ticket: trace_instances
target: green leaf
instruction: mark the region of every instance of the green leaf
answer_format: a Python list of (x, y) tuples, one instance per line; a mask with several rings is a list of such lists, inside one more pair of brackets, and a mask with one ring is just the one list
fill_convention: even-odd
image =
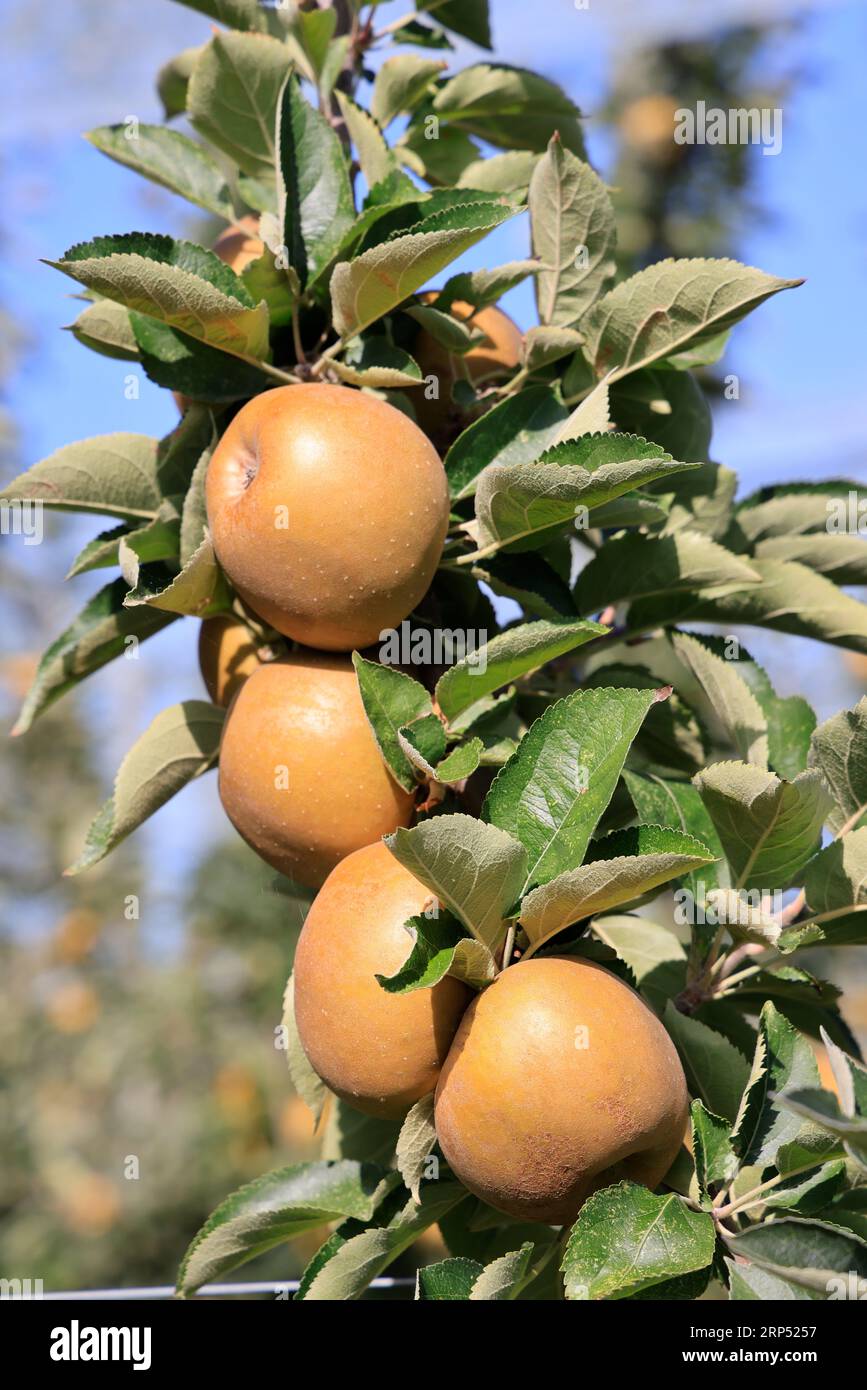
[(836, 836), (867, 823), (867, 695), (853, 709), (841, 711), (817, 728), (812, 737), (807, 764), (821, 773), (833, 797), (834, 803), (828, 815), (828, 824)]
[(179, 0), (183, 5), (209, 16), (231, 29), (246, 31), (266, 31), (268, 23), (268, 16), (258, 0)]
[(696, 775), (694, 782), (715, 826), (738, 888), (775, 890), (787, 888), (799, 880), (800, 873), (817, 846), (830, 800), (819, 773), (807, 770), (789, 783), (772, 773), (742, 762), (720, 762)]
[(438, 763), (435, 771), (437, 781), (446, 784), (454, 784), (465, 780), (479, 767), (485, 746), (481, 738), (475, 737), (463, 744), (456, 745), (444, 759)]
[(147, 609), (128, 609), (122, 604), (127, 590), (124, 580), (118, 579), (95, 594), (74, 621), (44, 652), (12, 733), (16, 735), (25, 733), (41, 713), (75, 685), (114, 658), (123, 654), (137, 655), (138, 645), (173, 620), (176, 615)]
[(825, 1213), (825, 1209), (845, 1180), (846, 1168), (844, 1160), (838, 1159), (822, 1165), (812, 1172), (801, 1176), (795, 1176), (765, 1194), (764, 1205), (766, 1209), (782, 1209), (806, 1216)]
[(697, 345), (727, 329), (773, 294), (799, 285), (803, 281), (779, 279), (732, 260), (685, 259), (662, 261), (643, 270), (616, 286), (599, 300), (581, 322), (585, 336), (584, 355), (599, 377), (613, 370), (615, 380), (692, 345)]
[(476, 504), (479, 549), (484, 555), (502, 546), (521, 543), (523, 549), (537, 548), (568, 526), (582, 526), (589, 511), (655, 479), (675, 475), (693, 466), (673, 461), (657, 446), (628, 435), (585, 435), (550, 447), (538, 460), (529, 464), (492, 462), (477, 479)]
[(419, 1268), (416, 1273), (416, 1300), (431, 1301), (464, 1301), (469, 1299), (474, 1284), (484, 1270), (484, 1266), (477, 1261), (461, 1257), (452, 1257), (431, 1265)]
[(863, 1238), (867, 1238), (867, 1187), (860, 1187), (838, 1195), (823, 1214), (831, 1224), (850, 1229)]
[(473, 565), (472, 574), (483, 581), (498, 595), (514, 599), (524, 610), (528, 616), (554, 620), (564, 618), (574, 619), (574, 606), (569, 588), (541, 553), (510, 554), (505, 552)]
[(363, 209), (350, 226), (339, 249), (339, 257), (344, 260), (370, 237), (377, 238), (374, 229), (379, 223), (388, 228), (392, 218), (401, 215), (401, 210), (410, 209), (413, 216), (420, 215), (420, 200), (422, 196), (412, 181), (396, 169), (391, 169), (380, 182), (373, 185), (365, 201)]
[(133, 521), (151, 520), (157, 515), (162, 497), (158, 442), (147, 435), (119, 433), (96, 437), (64, 446), (7, 485), (2, 491), (3, 501), (34, 501), (47, 507), (73, 511), (92, 512)]
[(713, 855), (701, 842), (680, 831), (654, 826), (643, 826), (616, 832), (592, 843), (593, 859), (584, 865), (561, 874), (528, 894), (521, 904), (520, 922), (534, 949), (552, 936), (581, 919), (597, 915), (634, 900), (667, 882), (712, 861)]
[(436, 298), (435, 307), (449, 310), (456, 300), (466, 302), (475, 310), (497, 302), (504, 294), (521, 283), (529, 276), (539, 273), (539, 264), (533, 260), (521, 260), (506, 263), (492, 269), (461, 272), (449, 278)]
[(783, 698), (777, 696), (765, 671), (739, 643), (731, 644), (725, 639), (703, 635), (699, 639), (705, 648), (728, 661), (750, 689), (761, 710), (767, 726), (768, 760), (772, 769), (790, 780), (806, 769), (811, 737), (816, 723), (815, 713), (805, 699), (798, 696)]
[(666, 520), (665, 506), (641, 493), (636, 492), (591, 509), (587, 521), (588, 529), (600, 528), (615, 531), (632, 527), (650, 527), (658, 525)]
[(826, 1147), (821, 1136), (781, 1105), (788, 1092), (818, 1085), (819, 1075), (812, 1046), (769, 1001), (763, 1007), (759, 1022), (759, 1033), (750, 1079), (744, 1093), (732, 1135), (732, 1143), (743, 1164), (766, 1167), (774, 1163), (782, 1146), (795, 1143), (809, 1150), (818, 1146), (817, 1163)]
[(277, 110), (277, 144), (278, 192), (283, 241), (302, 288), (332, 262), (355, 218), (352, 190), (343, 149), (339, 137), (326, 118), (311, 107), (302, 95), (298, 79), (290, 71), (280, 92)]
[(561, 426), (552, 442), (558, 443), (579, 438), (586, 434), (605, 434), (611, 429), (610, 405), (607, 378), (597, 384), (568, 417)]
[(467, 937), (455, 921), (447, 915), (443, 918), (422, 916), (414, 917), (404, 925), (414, 933), (412, 949), (399, 970), (390, 977), (376, 975), (380, 985), (390, 994), (406, 994), (420, 988), (430, 988), (448, 974), (478, 989), (493, 980), (497, 969), (492, 954), (482, 942)]
[(823, 1027), (820, 1032), (831, 1068), (843, 1113), (850, 1117), (856, 1114), (867, 1116), (867, 1068), (857, 1062), (834, 1043)]
[[(647, 775), (652, 773), (663, 778), (694, 774), (705, 762), (705, 735), (701, 724), (691, 709), (680, 696), (673, 694), (666, 700), (653, 706), (633, 746), (630, 756), (630, 769)], [(607, 665), (597, 664), (582, 680), (583, 687), (614, 686), (641, 689), (658, 689), (663, 682), (643, 666), (615, 662)], [(665, 824), (665, 819), (649, 817), (643, 823)]]
[(472, 817), (464, 815), (440, 815), (419, 824), (411, 830), (400, 828), (384, 841), (395, 857), (451, 911), (475, 937), (493, 952), (505, 936), (506, 917), (519, 895), (526, 876), (526, 854), (521, 844), (510, 835)]
[(203, 701), (186, 701), (162, 711), (153, 721), (123, 759), (117, 774), (112, 795), (99, 811), (89, 830), (83, 853), (67, 873), (78, 873), (102, 859), (190, 781), (209, 769), (216, 760), (225, 713), (223, 709)]
[(143, 605), (181, 615), (203, 617), (214, 607), (221, 608), (227, 606), (228, 590), (213, 549), (209, 534), (204, 535), (196, 549), (177, 574), (162, 564), (141, 563), (137, 551), (139, 544), (137, 532), (120, 541), (119, 558), (122, 574), (131, 588), (124, 600), (125, 607), (134, 608)]
[[(776, 1278), (807, 1292), (807, 1297), (830, 1298), (845, 1298), (852, 1279), (856, 1282), (867, 1277), (867, 1243), (854, 1234), (816, 1220), (787, 1217), (749, 1226), (740, 1235), (727, 1238), (726, 1243), (735, 1257), (745, 1257), (754, 1269), (758, 1267)], [(779, 1293), (769, 1293), (770, 1298), (779, 1297)]]
[(401, 25), (392, 35), (392, 41), (397, 44), (411, 45), (428, 48), (453, 50), (454, 46), (444, 31), (430, 27), (415, 20), (412, 20)]
[[(492, 47), (488, 0), (446, 0), (445, 4), (438, 4), (435, 8), (436, 20), (448, 29), (481, 47), (489, 49)], [(422, 10), (427, 7), (417, 0), (417, 8)]]
[(433, 111), (446, 121), (459, 124), (466, 130), (497, 146), (511, 150), (543, 150), (554, 133), (558, 131), (564, 145), (580, 154), (584, 150), (578, 109), (558, 85), (526, 69), (501, 65), (479, 64), (464, 69), (441, 86), (433, 102)]
[(848, 1148), (862, 1151), (861, 1165), (867, 1167), (867, 1117), (859, 1115), (848, 1115), (844, 1113), (836, 1096), (830, 1091), (815, 1086), (801, 1089), (794, 1089), (779, 1097), (780, 1105), (798, 1118), (803, 1117), (836, 1138), (845, 1140)]
[(157, 517), (138, 528), (127, 528), (124, 536), (118, 539), (116, 561), (120, 563), (120, 547), (122, 542), (128, 545), (134, 545), (137, 553), (147, 562), (164, 560), (172, 564), (176, 564), (180, 554), (180, 523), (174, 501), (167, 500), (162, 503)]
[[(76, 557), (65, 577), (69, 579), (83, 573), (117, 564), (119, 542), (122, 537), (128, 535), (133, 528), (122, 522), (120, 525), (100, 533), (83, 547)], [(165, 554), (159, 558), (165, 558), (173, 552), (166, 544)]]
[(790, 928), (780, 939), (781, 949), (817, 942), (833, 945), (862, 944), (867, 940), (867, 826), (863, 826), (821, 849), (807, 864), (803, 876), (808, 916)]
[(345, 1161), (333, 1163), (319, 1162), (293, 1165), (271, 1172), (239, 1189), (218, 1206), (188, 1247), (178, 1274), (177, 1291), (182, 1297), (257, 1255), (324, 1223), (350, 1217), (364, 1221), (371, 1218), (383, 1194), (383, 1172), (371, 1165)]
[(826, 576), (839, 585), (867, 585), (867, 545), (862, 538), (853, 535), (832, 534), (774, 537), (760, 541), (755, 545), (754, 553), (758, 558), (798, 563), (815, 572)]
[(243, 358), (265, 359), (269, 354), (267, 305), (255, 305), (242, 280), (213, 253), (188, 242), (153, 234), (133, 233), (93, 240), (71, 248), (60, 261), (48, 263), (91, 289), (130, 308), (158, 319), (196, 339)]
[(446, 312), (428, 305), (414, 305), (405, 310), (408, 316), (417, 321), (430, 337), (446, 348), (449, 353), (462, 354), (477, 346), (485, 341), (485, 335), (468, 324)]
[(166, 120), (185, 113), (189, 80), (194, 66), (204, 49), (204, 44), (184, 49), (160, 67), (156, 79), (156, 89), (162, 103)]
[(420, 1184), (425, 1175), (427, 1160), (437, 1141), (434, 1119), (434, 1096), (432, 1092), (413, 1104), (402, 1125), (396, 1149), (396, 1161), (398, 1170), (416, 1202), (420, 1202)]
[(702, 1101), (707, 1109), (726, 1120), (733, 1121), (737, 1115), (743, 1090), (749, 1078), (748, 1064), (739, 1050), (723, 1035), (693, 1017), (680, 1013), (673, 1003), (668, 1003), (664, 1015), (665, 1025), (679, 1052), (691, 1094)]
[[(668, 612), (668, 621), (694, 621), (704, 619), (727, 626), (744, 623), (811, 638), (845, 648), (867, 653), (867, 605), (842, 592), (825, 576), (813, 573), (803, 565), (756, 558), (750, 560), (750, 565), (761, 580), (757, 585), (709, 600), (700, 594), (685, 602), (678, 612)], [(641, 614), (644, 621), (651, 615)]]
[(457, 1183), (431, 1182), (422, 1187), (418, 1204), (412, 1197), (387, 1226), (374, 1227), (348, 1239), (317, 1272), (303, 1296), (307, 1300), (344, 1301), (360, 1297), (366, 1287), (424, 1232), (436, 1223), (466, 1197), (466, 1189)]
[(687, 531), (668, 536), (629, 534), (609, 540), (579, 574), (573, 590), (578, 612), (591, 613), (609, 604), (686, 591), (698, 586), (711, 590), (750, 586), (758, 582), (758, 576), (748, 563), (705, 536)]
[[(865, 492), (853, 479), (830, 479), (806, 483), (769, 485), (741, 500), (737, 508), (734, 527), (742, 544), (751, 549), (766, 539), (797, 539), (802, 536), (818, 533), (840, 537), (850, 528), (864, 502)], [(856, 510), (852, 516), (853, 501)]]
[(702, 464), (688, 475), (678, 481), (677, 492), (665, 492), (662, 484), (651, 485), (649, 490), (661, 502), (669, 506), (669, 517), (665, 529), (669, 532), (685, 529), (701, 532), (717, 540), (724, 540), (729, 526), (738, 479), (734, 471), (712, 463)]
[(203, 453), (213, 448), (216, 441), (216, 428), (213, 414), (206, 406), (190, 404), (174, 430), (160, 441), (158, 446), (159, 474), (159, 484), (164, 497), (170, 501), (186, 494)]
[(739, 660), (727, 660), (700, 635), (672, 632), (671, 641), (677, 655), (695, 677), (740, 757), (763, 768), (768, 767), (768, 731), (767, 720), (761, 706), (738, 671)]
[(229, 189), (219, 165), (203, 148), (179, 132), (160, 126), (144, 124), (117, 124), (95, 128), (88, 132), (85, 137), (98, 149), (112, 159), (133, 169), (138, 173), (227, 221), (234, 221), (235, 214)]
[(328, 1089), (313, 1069), (304, 1051), (297, 1028), (294, 999), (294, 978), (290, 973), (284, 993), (281, 1025), (286, 1045), (287, 1065), (294, 1088), (310, 1110), (316, 1124), (318, 1124), (328, 1096)]
[(457, 182), (457, 186), (495, 192), (519, 192), (529, 188), (533, 171), (540, 156), (536, 151), (511, 150), (488, 158), (477, 159), (465, 166)]
[(520, 1249), (509, 1252), (492, 1261), (478, 1276), (469, 1295), (469, 1301), (505, 1301), (515, 1299), (533, 1276), (531, 1265), (534, 1249), (532, 1242), (526, 1242)]
[[(369, 186), (374, 188), (396, 172), (395, 156), (386, 143), (377, 123), (367, 111), (357, 105), (343, 92), (337, 91), (336, 98), (350, 137), (356, 149), (360, 167)], [(419, 197), (417, 188), (414, 196)]]
[(69, 329), (80, 343), (101, 354), (115, 359), (133, 361), (139, 359), (139, 348), (131, 325), (129, 312), (125, 307), (110, 300), (98, 300), (85, 308)]
[(551, 364), (572, 353), (581, 340), (581, 335), (575, 330), (566, 326), (544, 325), (532, 328), (523, 336), (522, 365), (529, 374), (535, 374)]
[[(696, 788), (689, 783), (666, 779), (652, 773), (641, 775), (626, 770), (624, 778), (640, 822), (646, 825), (656, 824), (675, 827), (695, 837), (708, 846), (715, 858), (722, 856), (722, 846), (713, 823), (707, 812)], [(713, 864), (702, 867), (701, 871), (686, 877), (684, 881), (697, 901), (704, 901), (705, 891), (720, 886), (719, 865)]]
[(323, 1136), (321, 1158), (332, 1161), (347, 1158), (363, 1163), (376, 1162), (391, 1168), (401, 1123), (360, 1113), (339, 1098), (332, 1096), (328, 1107)]
[(550, 706), (530, 728), (512, 757), (496, 776), (483, 806), (483, 819), (520, 840), (529, 852), (529, 868), (525, 888), (536, 887), (581, 864), (594, 830), (612, 796), (630, 746), (658, 692), (596, 689), (579, 690)]
[(730, 1121), (708, 1111), (701, 1100), (694, 1100), (691, 1107), (691, 1126), (696, 1175), (703, 1206), (708, 1207), (712, 1205), (712, 1187), (733, 1180), (738, 1170), (738, 1161), (730, 1142)]
[(138, 350), (138, 356), (148, 377), (158, 385), (180, 393), (189, 400), (219, 404), (245, 399), (260, 392), (269, 383), (264, 373), (252, 364), (189, 336), (150, 316), (127, 310), (116, 304), (114, 307), (127, 314)]
[(294, 270), (283, 265), (282, 244), (276, 245), (281, 239), (275, 235), (279, 225), (276, 212), (264, 216), (260, 221), (260, 234), (274, 241), (276, 252), (266, 245), (261, 255), (246, 265), (240, 275), (255, 302), (264, 300), (268, 307), (271, 327), (285, 327), (291, 324), (293, 313), (300, 295), (300, 284)]
[(391, 773), (406, 791), (412, 791), (417, 783), (412, 767), (400, 746), (398, 732), (402, 727), (423, 716), (432, 713), (431, 699), (425, 688), (411, 677), (386, 665), (367, 660), (354, 651), (352, 658), (358, 680), (361, 697), (376, 742)]
[(623, 1299), (676, 1278), (705, 1268), (713, 1261), (715, 1237), (712, 1219), (708, 1213), (690, 1211), (677, 1195), (657, 1196), (635, 1183), (623, 1182), (591, 1195), (582, 1208), (571, 1232), (562, 1265), (567, 1300)]
[(629, 969), (639, 990), (658, 1013), (664, 1009), (666, 1001), (682, 989), (685, 979), (686, 953), (672, 931), (646, 918), (633, 915), (612, 915), (594, 919), (592, 929), (595, 937), (616, 952), (617, 956)]
[(615, 383), (611, 391), (612, 413), (619, 429), (640, 435), (659, 444), (674, 457), (689, 462), (705, 462), (709, 454), (712, 430), (712, 418), (706, 396), (691, 373), (649, 368), (635, 372)]
[[(462, 174), (467, 167), (477, 162), (479, 150), (474, 141), (459, 127), (441, 125), (435, 134), (422, 114), (409, 124), (395, 146), (394, 154), (405, 167), (434, 186), (459, 187)], [(498, 188), (493, 192), (506, 191)]]
[(206, 448), (202, 450), (186, 492), (181, 511), (181, 554), (179, 558), (183, 567), (192, 560), (207, 534), (207, 507), (204, 498), (204, 482), (217, 440), (217, 431)]
[(616, 228), (613, 207), (606, 187), (590, 166), (563, 147), (556, 134), (533, 172), (529, 192), (533, 250), (544, 265), (535, 283), (537, 307), (541, 323), (575, 326), (597, 298), (605, 281), (613, 275), (615, 268)]
[(564, 619), (554, 619), (521, 624), (493, 637), (469, 655), (452, 666), (440, 677), (436, 687), (436, 698), (447, 720), (451, 723), (485, 696), (520, 677), (536, 670), (557, 657), (575, 649), (595, 637), (607, 635), (609, 628), (594, 622)]
[(515, 208), (495, 203), (473, 203), (434, 215), (417, 224), (417, 230), (373, 246), (351, 262), (338, 264), (331, 278), (331, 292), (335, 329), (344, 340), (353, 336), (395, 307), (488, 233), (514, 214)]
[(729, 1298), (733, 1301), (808, 1301), (825, 1297), (824, 1293), (810, 1292), (802, 1287), (776, 1276), (756, 1265), (750, 1265), (727, 1259), (725, 1262), (729, 1272)]
[(453, 498), (459, 500), (474, 495), (477, 476), (490, 464), (499, 464), (505, 467), (533, 462), (551, 444), (567, 412), (552, 388), (544, 385), (529, 386), (514, 395), (508, 396), (467, 427), (449, 449), (444, 462)]
[(295, 39), (302, 52), (298, 55), (303, 61), (302, 66), (307, 70), (305, 74), (314, 85), (318, 85), (328, 63), (329, 53), (337, 22), (337, 10), (329, 9), (304, 11), (294, 8), (288, 17), (287, 26), (291, 40)]
[(401, 749), (413, 767), (418, 769), (423, 778), (433, 778), (435, 774), (433, 764), (437, 763), (444, 757), (446, 750), (446, 736), (442, 723), (435, 713), (430, 713), (399, 729), (398, 734), (398, 742)]
[(291, 61), (289, 49), (277, 39), (263, 34), (218, 32), (205, 47), (193, 70), (188, 87), (187, 111), (192, 124), (204, 137), (230, 157), (247, 174), (266, 181), (273, 177), (275, 161), (275, 126), (279, 95)]
[(405, 351), (392, 345), (383, 335), (351, 340), (342, 361), (333, 358), (331, 366), (340, 379), (354, 385), (375, 388), (397, 389), (420, 384), (423, 378), (417, 362)]
[(411, 54), (401, 54), (387, 59), (378, 70), (374, 83), (371, 104), (371, 113), (381, 129), (385, 129), (398, 114), (411, 112), (425, 96), (434, 81), (448, 66), (444, 60), (431, 59)]

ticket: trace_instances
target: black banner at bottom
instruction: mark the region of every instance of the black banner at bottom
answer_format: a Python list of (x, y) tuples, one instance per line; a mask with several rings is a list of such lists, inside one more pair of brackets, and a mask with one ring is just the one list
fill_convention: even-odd
[[(500, 1328), (495, 1312), (477, 1311), (458, 1324), (442, 1323), (442, 1310), (416, 1310), (414, 1317), (391, 1318), (380, 1305), (393, 1299), (374, 1298), (327, 1310), (327, 1324), (319, 1322), (323, 1311), (309, 1304), (293, 1307), (290, 1299), (273, 1296), (252, 1300), (196, 1298), (185, 1302), (129, 1299), (115, 1301), (34, 1299), (3, 1300), (1, 1311), (6, 1362), (48, 1376), (50, 1382), (81, 1376), (98, 1380), (102, 1372), (159, 1376), (185, 1371), (250, 1374), (257, 1367), (270, 1377), (278, 1367), (288, 1371), (287, 1338), (300, 1347), (307, 1330), (337, 1332), (345, 1326), (353, 1335), (344, 1352), (353, 1374), (363, 1347), (368, 1375), (375, 1362), (374, 1343), (357, 1341), (359, 1334), (418, 1336), (429, 1368), (432, 1330), (460, 1328), (464, 1336), (472, 1329), (488, 1362), (492, 1346), (507, 1354), (514, 1333), (532, 1335), (537, 1326), (549, 1334), (592, 1336), (594, 1364), (603, 1356), (621, 1373), (633, 1367), (642, 1374), (683, 1368), (701, 1372), (707, 1367), (761, 1366), (774, 1370), (806, 1365), (823, 1373), (857, 1363), (864, 1330), (862, 1298), (798, 1302), (668, 1302), (638, 1301), (547, 1305), (512, 1304), (509, 1324)], [(325, 1347), (329, 1378), (339, 1377), (342, 1343), (332, 1336)], [(384, 1372), (386, 1362), (385, 1344), (378, 1342)]]

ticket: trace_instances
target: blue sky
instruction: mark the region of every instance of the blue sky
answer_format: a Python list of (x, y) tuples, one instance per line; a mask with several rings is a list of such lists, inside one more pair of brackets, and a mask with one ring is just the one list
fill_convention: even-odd
[[(725, 365), (741, 379), (741, 399), (720, 405), (716, 420), (713, 457), (739, 470), (747, 488), (763, 481), (844, 473), (865, 477), (865, 358), (862, 327), (867, 319), (867, 182), (863, 177), (863, 55), (867, 46), (867, 7), (860, 1), (793, 6), (672, 0), (648, 7), (596, 0), (579, 13), (572, 0), (494, 0), (496, 57), (538, 69), (562, 83), (588, 114), (588, 147), (604, 173), (604, 146), (592, 117), (605, 91), (613, 57), (652, 30), (665, 36), (704, 32), (722, 16), (801, 12), (803, 24), (773, 53), (774, 68), (805, 71), (785, 109), (783, 151), (773, 159), (756, 154), (759, 197), (775, 215), (747, 229), (736, 251), (739, 258), (783, 276), (806, 276), (805, 287), (772, 299), (736, 331)], [(124, 393), (129, 366), (91, 354), (60, 329), (77, 314), (72, 282), (38, 262), (94, 235), (136, 229), (189, 231), (188, 205), (107, 160), (81, 139), (78, 130), (137, 114), (143, 121), (160, 119), (152, 78), (160, 61), (208, 37), (209, 21), (169, 0), (68, 0), (46, 24), (43, 11), (21, 0), (2, 0), (0, 42), (12, 55), (0, 119), (5, 161), (0, 302), (21, 325), (27, 340), (7, 396), (20, 436), (22, 467), (67, 442), (120, 429), (163, 435), (176, 420), (171, 398), (141, 377), (137, 401)], [(107, 731), (106, 778), (151, 716), (164, 705), (201, 693), (192, 622), (182, 622), (143, 648), (139, 664), (120, 662), (93, 679), (84, 707), (95, 728)], [(96, 520), (69, 518), (55, 543), (21, 556), (48, 594), (58, 630), (98, 585), (99, 577), (85, 576), (64, 587), (61, 579), (81, 542), (102, 528)], [(154, 847), (172, 845), (166, 872), (177, 872), (218, 822), (214, 778), (186, 790), (145, 832)], [(819, 674), (815, 694), (823, 715), (851, 701), (855, 692), (840, 673), (839, 660), (814, 645), (771, 637), (760, 644), (784, 692), (798, 687), (804, 669)], [(503, 227), (467, 257), (467, 265), (494, 264), (526, 254), (528, 231), (523, 217)], [(524, 328), (533, 323), (531, 293), (525, 286), (513, 293), (512, 310)], [(461, 45), (455, 63), (480, 60), (479, 51)], [(402, 0), (379, 9), (386, 20), (408, 8)]]

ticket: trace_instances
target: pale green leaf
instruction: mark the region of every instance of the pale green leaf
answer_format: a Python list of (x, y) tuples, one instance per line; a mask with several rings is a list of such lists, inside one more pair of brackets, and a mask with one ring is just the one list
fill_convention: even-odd
[(802, 281), (780, 279), (732, 260), (685, 259), (663, 261), (640, 271), (605, 294), (581, 321), (586, 340), (583, 351), (599, 377), (613, 370), (614, 381), (655, 361), (720, 334), (776, 292), (798, 286)]
[(605, 186), (590, 166), (562, 146), (555, 136), (533, 172), (529, 193), (533, 250), (544, 266), (535, 282), (537, 307), (541, 323), (575, 326), (600, 293), (604, 282), (614, 274), (616, 231), (613, 207)]
[(78, 873), (99, 861), (189, 782), (209, 769), (216, 760), (225, 713), (224, 709), (203, 701), (192, 700), (167, 708), (157, 716), (123, 759), (117, 774), (112, 795), (99, 811), (88, 832), (84, 851), (68, 873)]
[(818, 772), (805, 771), (790, 783), (763, 769), (737, 760), (713, 765), (696, 775), (694, 782), (713, 821), (732, 871), (735, 888), (782, 890), (795, 883), (818, 844), (823, 823), (830, 805), (830, 797)]
[(504, 937), (506, 916), (518, 897), (525, 881), (527, 860), (524, 848), (513, 836), (467, 815), (441, 815), (421, 823), (411, 830), (399, 829), (385, 841), (399, 862), (435, 894), (481, 943), (494, 951)]

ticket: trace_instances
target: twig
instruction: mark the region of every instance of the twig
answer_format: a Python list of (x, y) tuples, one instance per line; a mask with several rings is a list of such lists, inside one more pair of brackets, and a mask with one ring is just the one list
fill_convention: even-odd
[(297, 362), (306, 366), (307, 360), (302, 341), (301, 339), (298, 306), (296, 301), (292, 308), (292, 325), (293, 341)]
[(343, 340), (339, 340), (322, 353), (317, 361), (313, 366), (310, 374), (312, 378), (317, 378), (343, 347)]
[(516, 925), (513, 921), (509, 926), (504, 946), (501, 970), (505, 970), (509, 966), (514, 946), (516, 931)]
[(249, 361), (265, 374), (285, 384), (299, 384), (301, 379), (298, 376), (275, 367), (273, 365), (254, 359), (243, 359)]

